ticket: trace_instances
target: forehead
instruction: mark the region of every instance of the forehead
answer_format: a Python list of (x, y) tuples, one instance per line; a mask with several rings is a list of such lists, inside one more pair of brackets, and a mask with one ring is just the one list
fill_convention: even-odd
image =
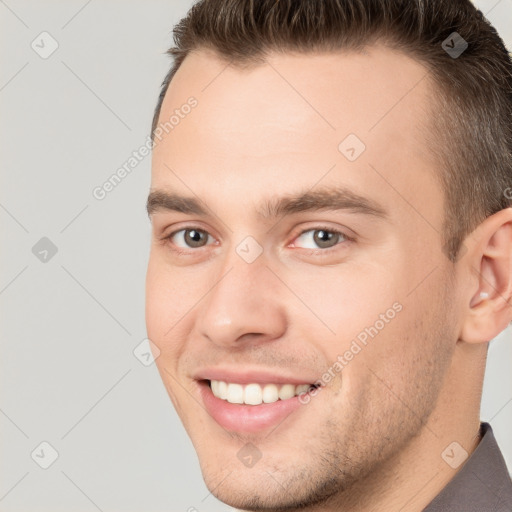
[[(430, 192), (441, 202), (433, 170), (435, 165), (426, 140), (431, 93), (427, 70), (415, 60), (386, 48), (374, 46), (362, 53), (274, 54), (264, 64), (243, 69), (229, 64), (209, 51), (195, 51), (187, 57), (171, 82), (162, 106), (160, 125), (175, 115), (174, 124), (156, 145), (153, 153), (152, 188), (178, 188), (183, 193), (189, 188), (207, 198), (213, 187), (219, 193), (247, 191), (252, 194), (288, 192), (293, 188), (313, 186), (321, 180), (324, 185), (341, 182), (358, 193), (376, 194), (391, 204), (397, 200), (397, 193), (421, 210)], [(193, 109), (182, 108), (192, 96), (198, 103)]]

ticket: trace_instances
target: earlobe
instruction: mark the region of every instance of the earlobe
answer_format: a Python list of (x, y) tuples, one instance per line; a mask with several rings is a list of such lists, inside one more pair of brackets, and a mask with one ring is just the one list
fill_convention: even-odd
[(468, 343), (484, 343), (491, 340), (507, 327), (512, 319), (512, 208), (507, 208), (489, 217), (477, 227), (471, 235), (471, 250), (466, 259), (467, 271), (476, 281), (475, 285), (471, 291), (468, 299), (467, 314), (462, 329), (460, 339)]

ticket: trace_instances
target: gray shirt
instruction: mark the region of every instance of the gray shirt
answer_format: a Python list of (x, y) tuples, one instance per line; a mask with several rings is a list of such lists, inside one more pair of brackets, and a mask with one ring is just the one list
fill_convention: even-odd
[(489, 424), (481, 423), (481, 439), (477, 447), (456, 475), (422, 512), (512, 512), (512, 482), (504, 460)]

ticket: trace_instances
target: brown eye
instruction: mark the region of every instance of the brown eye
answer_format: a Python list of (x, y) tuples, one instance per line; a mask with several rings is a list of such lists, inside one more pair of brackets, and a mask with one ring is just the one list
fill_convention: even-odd
[(321, 248), (328, 248), (333, 246), (337, 244), (339, 240), (340, 236), (339, 234), (323, 230), (315, 230), (313, 237), (315, 243)]
[(196, 230), (186, 230), (184, 235), (185, 243), (191, 247), (199, 247), (205, 245), (209, 236), (204, 232)]
[(169, 237), (174, 244), (179, 247), (184, 248), (199, 248), (205, 246), (209, 242), (212, 237), (205, 231), (192, 228), (180, 230), (174, 233)]
[(305, 231), (298, 236), (294, 244), (297, 247), (309, 249), (328, 249), (348, 239), (343, 233), (334, 230), (322, 229), (311, 229), (306, 231)]

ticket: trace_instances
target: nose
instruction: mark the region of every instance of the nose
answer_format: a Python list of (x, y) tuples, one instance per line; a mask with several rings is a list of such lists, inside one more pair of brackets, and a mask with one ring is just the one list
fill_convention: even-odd
[(258, 344), (278, 339), (283, 336), (287, 325), (284, 302), (281, 297), (282, 291), (279, 286), (279, 282), (266, 266), (265, 261), (261, 258), (252, 263), (247, 263), (235, 255), (225, 267), (210, 291), (202, 302), (197, 314), (197, 327), (201, 335), (216, 345), (224, 347), (237, 347), (248, 344)]

